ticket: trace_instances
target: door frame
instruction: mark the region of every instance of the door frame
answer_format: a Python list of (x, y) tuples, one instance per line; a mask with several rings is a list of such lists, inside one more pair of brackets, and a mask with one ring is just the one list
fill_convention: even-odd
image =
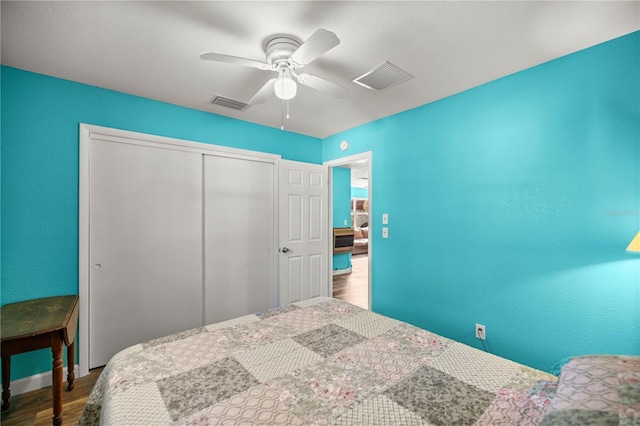
[[(371, 224), (374, 217), (374, 207), (372, 192), (372, 150), (324, 162), (329, 168), (329, 213), (328, 217), (329, 225), (328, 229), (329, 237), (329, 241), (332, 241), (333, 223), (333, 208), (332, 204), (333, 196), (333, 187), (332, 168), (343, 166), (358, 161), (366, 160), (368, 168), (368, 175), (369, 181), (368, 190), (369, 196), (368, 200), (369, 216), (369, 224), (368, 271), (368, 309), (371, 310), (372, 300), (371, 284), (372, 282), (372, 261), (374, 252), (373, 247), (372, 228)], [(330, 244), (328, 256), (329, 271), (328, 271), (330, 295), (333, 296), (333, 244)]]
[[(274, 164), (274, 188), (278, 189), (278, 174), (280, 155), (247, 150), (154, 135), (99, 126), (89, 124), (79, 123), (79, 235), (78, 269), (79, 319), (79, 338), (78, 377), (89, 374), (89, 324), (90, 258), (89, 254), (90, 230), (90, 174), (91, 140), (96, 139), (118, 143), (128, 143), (152, 147), (198, 153), (205, 155), (216, 155), (256, 161), (262, 161)], [(277, 194), (274, 200), (274, 238), (273, 245), (274, 249), (278, 247), (278, 201)], [(278, 286), (278, 262), (277, 251), (274, 250), (274, 285)]]

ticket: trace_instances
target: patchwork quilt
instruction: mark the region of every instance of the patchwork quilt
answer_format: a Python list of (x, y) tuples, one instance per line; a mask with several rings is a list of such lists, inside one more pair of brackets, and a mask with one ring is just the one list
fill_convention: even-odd
[(113, 357), (100, 376), (88, 400), (79, 423), (83, 425), (243, 424), (420, 425), (488, 425), (511, 424), (537, 425), (543, 422), (557, 389), (556, 377), (467, 346), (399, 321), (329, 298), (316, 298), (277, 309), (250, 315), (172, 335), (130, 347)]

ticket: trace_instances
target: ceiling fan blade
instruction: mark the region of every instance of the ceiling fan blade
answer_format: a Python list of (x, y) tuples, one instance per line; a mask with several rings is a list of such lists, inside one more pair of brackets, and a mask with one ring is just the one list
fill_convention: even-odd
[(298, 81), (302, 84), (311, 88), (322, 92), (327, 93), (337, 98), (341, 99), (346, 97), (349, 93), (349, 89), (327, 80), (310, 74), (303, 73), (298, 76)]
[(334, 47), (341, 43), (340, 41), (334, 33), (323, 29), (318, 29), (315, 33), (310, 36), (289, 58), (290, 63), (295, 67), (302, 67), (308, 64)]
[(262, 87), (252, 98), (249, 102), (250, 105), (260, 104), (265, 102), (270, 96), (274, 94), (273, 86), (277, 78), (272, 78), (265, 83)]
[(228, 63), (245, 66), (256, 68), (263, 70), (271, 70), (273, 69), (270, 65), (266, 63), (245, 58), (238, 57), (222, 54), (211, 52), (200, 53), (199, 57), (204, 60), (219, 62)]

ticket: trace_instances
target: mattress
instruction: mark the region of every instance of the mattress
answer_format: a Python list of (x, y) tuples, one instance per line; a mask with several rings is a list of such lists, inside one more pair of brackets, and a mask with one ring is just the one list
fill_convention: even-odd
[(164, 337), (130, 347), (114, 356), (104, 369), (87, 401), (80, 421), (81, 425), (242, 424), (340, 424), (389, 425), (541, 424), (557, 390), (557, 377), (451, 340), (403, 322), (330, 298), (315, 298), (309, 300)]

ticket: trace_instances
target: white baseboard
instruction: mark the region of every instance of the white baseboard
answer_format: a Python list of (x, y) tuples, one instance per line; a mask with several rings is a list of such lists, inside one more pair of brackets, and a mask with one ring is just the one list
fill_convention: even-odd
[(334, 276), (339, 275), (348, 274), (352, 272), (352, 268), (350, 267), (346, 269), (334, 270), (333, 271), (332, 275)]
[[(43, 388), (52, 385), (52, 372), (48, 371), (13, 381), (10, 382), (10, 391), (12, 396)], [(75, 376), (76, 378), (80, 377), (79, 373), (79, 365), (75, 365), (74, 370)], [(67, 368), (63, 367), (63, 381), (66, 382), (67, 376)]]

